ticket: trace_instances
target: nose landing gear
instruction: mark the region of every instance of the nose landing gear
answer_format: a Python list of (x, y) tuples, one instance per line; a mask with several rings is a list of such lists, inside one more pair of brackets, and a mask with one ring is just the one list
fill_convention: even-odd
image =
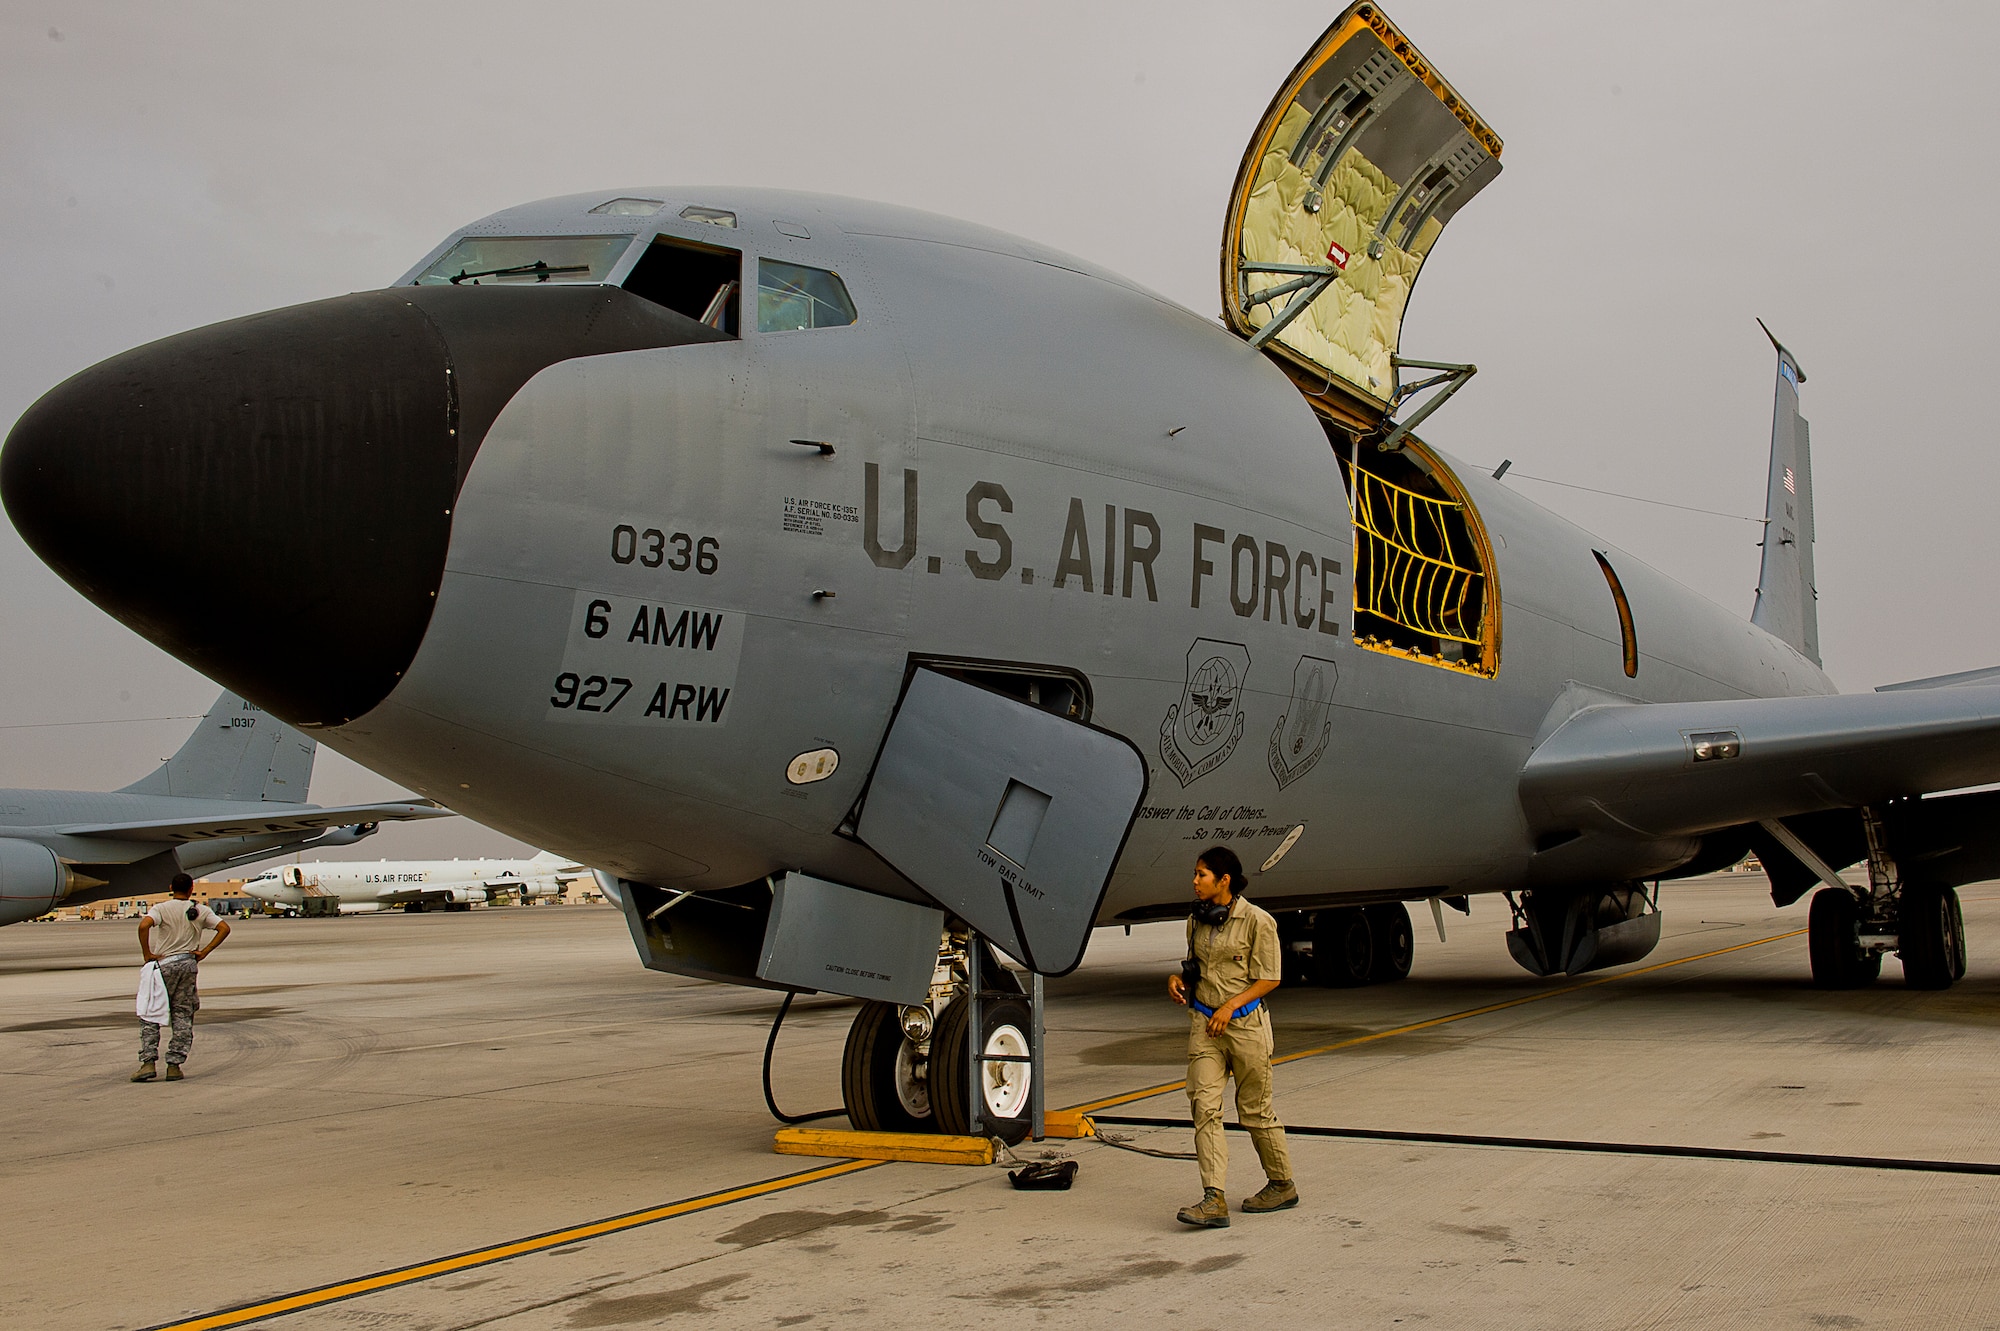
[[(1036, 1030), (1031, 1003), (984, 942), (965, 934), (947, 934), (942, 946), (927, 1003), (908, 1007), (873, 1001), (865, 1003), (851, 1026), (843, 1056), (842, 1089), (849, 1120), (859, 1130), (996, 1136), (1010, 1145), (1027, 1138), (1032, 1127)], [(975, 1068), (969, 1050), (973, 1001), (980, 1003), (980, 1055)]]

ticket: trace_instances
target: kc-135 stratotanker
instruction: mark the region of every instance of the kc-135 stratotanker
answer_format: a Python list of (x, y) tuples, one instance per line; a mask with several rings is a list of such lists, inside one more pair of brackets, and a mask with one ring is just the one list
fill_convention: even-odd
[(1402, 357), (1399, 328), (1413, 281), (1447, 221), (1499, 172), (1502, 141), (1373, 4), (1347, 9), (1282, 84), (1244, 154), (1223, 228), (1220, 325), (1089, 262), (981, 227), (899, 208), (769, 189), (648, 187), (555, 198), (499, 212), (448, 237), (395, 285), (200, 328), (117, 356), (55, 387), (19, 420), (0, 455), (0, 495), (29, 545), (85, 595), (159, 646), (367, 766), (498, 829), (600, 869), (648, 966), (732, 983), (860, 996), (843, 1084), (857, 1126), (1023, 1129), (1034, 1026), (988, 943), (1040, 976), (1076, 967), (1092, 927), (1181, 915), (1195, 852), (1223, 842), (1255, 869), (1255, 897), (1278, 915), (1294, 979), (1357, 985), (1406, 975), (1414, 942), (1407, 906), (1505, 893), (1513, 958), (1543, 976), (1633, 961), (1658, 941), (1661, 883), (1758, 856), (1783, 906), (1809, 892), (1813, 978), (1833, 988), (1870, 983), (1891, 950), (1914, 988), (1946, 988), (1966, 965), (1955, 885), (2000, 875), (2000, 792), (1962, 793), (2000, 778), (2000, 669), (1842, 696), (1818, 662), (1809, 456), (1798, 359), (1775, 342), (1778, 369), (1760, 586), (1748, 621), (1425, 444), (1411, 430), (1473, 367)]

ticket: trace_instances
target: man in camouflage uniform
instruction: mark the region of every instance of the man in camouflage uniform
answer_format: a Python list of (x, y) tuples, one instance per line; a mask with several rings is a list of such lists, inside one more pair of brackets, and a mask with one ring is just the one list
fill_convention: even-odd
[[(167, 1082), (183, 1079), (182, 1067), (192, 1046), (194, 1014), (200, 1007), (197, 983), (199, 962), (225, 940), (231, 928), (206, 905), (192, 902), (192, 878), (181, 872), (171, 880), (171, 898), (155, 905), (139, 920), (138, 935), (145, 961), (158, 963), (169, 1001), (171, 1033), (167, 1051)], [(157, 1060), (161, 1026), (142, 1020), (140, 1066), (130, 1079), (134, 1082), (150, 1082), (157, 1076)], [(214, 937), (202, 946), (202, 934), (213, 930)]]
[(1180, 973), (1168, 978), (1169, 997), (1190, 1009), (1188, 1091), (1195, 1123), (1196, 1152), (1204, 1193), (1203, 1200), (1178, 1212), (1180, 1222), (1199, 1227), (1229, 1227), (1230, 1219), (1224, 1188), (1228, 1157), (1221, 1110), (1225, 1079), (1235, 1075), (1237, 1116), (1251, 1137), (1268, 1180), (1264, 1188), (1241, 1204), (1246, 1213), (1267, 1213), (1298, 1205), (1284, 1130), (1272, 1107), (1271, 1082), (1272, 1025), (1263, 998), (1280, 985), (1283, 958), (1274, 918), (1238, 894), (1245, 877), (1238, 857), (1225, 847), (1212, 847), (1200, 856), (1192, 882), (1198, 902), (1189, 920), (1189, 957), (1200, 966), (1193, 993)]

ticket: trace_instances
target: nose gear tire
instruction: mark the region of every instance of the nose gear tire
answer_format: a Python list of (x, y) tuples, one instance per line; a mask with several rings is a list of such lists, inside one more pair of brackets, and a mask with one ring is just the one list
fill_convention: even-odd
[(877, 1001), (865, 1002), (850, 1027), (842, 1062), (842, 1096), (853, 1128), (863, 1131), (921, 1132), (937, 1131), (937, 1124), (926, 1103), (930, 1088), (908, 1085), (912, 1064), (896, 1005)]
[[(930, 1092), (938, 1130), (952, 1135), (973, 1133), (966, 1069), (968, 1022), (966, 999), (956, 999), (939, 1015), (933, 1036), (930, 1066)], [(1012, 1145), (1025, 1139), (1031, 1129), (1028, 1063), (982, 1063), (981, 1069), (984, 1098), (979, 1131)], [(988, 999), (982, 1012), (987, 1053), (1027, 1053), (1031, 1018), (1029, 1004), (1021, 998)]]

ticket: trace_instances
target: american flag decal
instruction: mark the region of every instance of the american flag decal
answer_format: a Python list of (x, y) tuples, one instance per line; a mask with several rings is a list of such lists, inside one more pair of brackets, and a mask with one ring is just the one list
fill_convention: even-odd
[(1796, 487), (1794, 470), (1788, 467), (1784, 469), (1783, 486), (1787, 492), (1796, 495)]

